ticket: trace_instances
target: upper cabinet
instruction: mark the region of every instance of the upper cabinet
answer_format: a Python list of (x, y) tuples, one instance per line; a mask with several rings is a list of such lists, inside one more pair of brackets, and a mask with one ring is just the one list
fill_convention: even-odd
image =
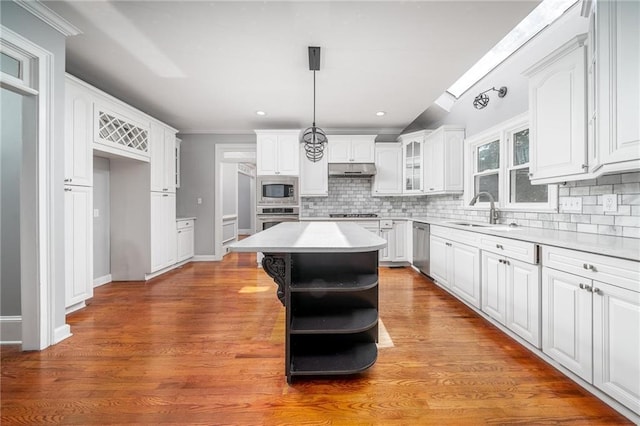
[(176, 144), (175, 131), (160, 124), (152, 122), (150, 128), (150, 139), (151, 161), (150, 165), (151, 173), (151, 191), (164, 192), (175, 192), (176, 188)]
[(64, 182), (70, 185), (91, 186), (93, 179), (92, 121), (93, 102), (90, 94), (72, 79), (67, 78), (65, 82), (65, 167)]
[(452, 126), (442, 126), (426, 136), (424, 144), (424, 194), (437, 194), (462, 193), (464, 188), (463, 175), (463, 143), (465, 135), (464, 128)]
[(401, 143), (377, 143), (375, 146), (375, 158), (376, 174), (373, 178), (372, 192), (374, 196), (395, 196), (402, 195), (402, 168), (403, 148)]
[(423, 193), (423, 145), (426, 132), (420, 131), (402, 135), (398, 137), (403, 147), (403, 192), (407, 194), (419, 194)]
[(590, 50), (594, 57), (595, 74), (594, 79), (595, 133), (598, 163), (602, 166), (602, 172), (625, 171), (640, 169), (640, 127), (638, 123), (640, 112), (640, 1), (596, 1), (595, 6), (594, 38), (595, 46)]
[(586, 35), (581, 35), (566, 43), (525, 72), (529, 79), (529, 103), (531, 150), (531, 183), (549, 183), (565, 179), (581, 179), (583, 174), (588, 173), (586, 137), (586, 49), (585, 45)]
[(299, 130), (275, 130), (271, 131), (263, 130), (256, 130), (257, 138), (257, 175), (281, 175), (298, 176), (300, 171), (299, 162), (299, 158), (300, 144), (298, 140)]
[(108, 153), (124, 156), (144, 161), (149, 161), (150, 153), (149, 120), (142, 115), (128, 109), (109, 99), (101, 98), (94, 103), (94, 117), (93, 121), (94, 137), (94, 149)]
[(640, 3), (636, 1), (600, 1), (593, 1), (588, 35), (581, 35), (570, 41), (527, 70), (524, 74), (530, 78), (531, 164), (531, 182), (539, 184), (588, 179), (607, 174), (640, 170), (640, 128), (637, 124), (640, 110)]
[(376, 135), (328, 135), (328, 163), (374, 163), (374, 151)]
[(300, 197), (313, 197), (328, 196), (328, 161), (326, 153), (319, 161), (315, 162), (308, 159), (304, 149), (300, 149)]

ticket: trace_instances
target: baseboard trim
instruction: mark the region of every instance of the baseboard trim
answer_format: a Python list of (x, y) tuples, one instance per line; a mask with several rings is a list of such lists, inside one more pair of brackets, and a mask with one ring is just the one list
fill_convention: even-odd
[(0, 316), (0, 344), (4, 345), (7, 344), (22, 344), (22, 320), (21, 316)]
[(191, 261), (196, 262), (215, 261), (221, 260), (216, 256), (214, 255), (195, 255), (191, 260)]
[(54, 342), (52, 343), (56, 344), (72, 336), (71, 330), (69, 325), (67, 324), (63, 324), (65, 325), (59, 327), (55, 329), (54, 334)]
[(111, 273), (106, 275), (102, 276), (103, 277), (94, 278), (93, 284), (94, 288), (98, 287), (111, 282), (113, 281)]
[(238, 229), (238, 235), (252, 235), (253, 233), (254, 232), (250, 229)]

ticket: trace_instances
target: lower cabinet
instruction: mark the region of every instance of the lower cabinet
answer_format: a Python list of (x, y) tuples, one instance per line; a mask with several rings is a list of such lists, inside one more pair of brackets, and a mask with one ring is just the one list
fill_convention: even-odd
[(387, 242), (387, 246), (379, 251), (379, 260), (383, 262), (406, 262), (409, 260), (407, 242), (407, 236), (408, 222), (405, 220), (380, 220), (380, 237), (384, 238)]
[(176, 257), (177, 253), (176, 246), (176, 197), (174, 193), (169, 193), (151, 192), (151, 199), (151, 265), (150, 272), (152, 273), (176, 263)]
[(449, 289), (463, 300), (480, 309), (480, 250), (475, 247), (446, 239), (441, 237), (432, 235), (430, 240), (431, 266), (431, 276), (441, 285)]
[(93, 188), (85, 186), (64, 186), (65, 230), (65, 307), (69, 308), (75, 305), (84, 306), (83, 302), (93, 296)]
[(187, 219), (185, 220), (176, 220), (177, 236), (177, 262), (181, 262), (194, 256), (194, 219)]
[(540, 266), (523, 262), (493, 253), (482, 251), (482, 310), (494, 319), (505, 326), (530, 343), (539, 348), (541, 344), (540, 339)]
[(638, 286), (640, 271), (638, 262), (609, 258), (603, 256), (550, 247), (543, 247), (543, 261), (566, 270), (561, 270), (545, 266), (542, 271), (542, 314), (543, 352), (568, 369), (630, 409), (640, 416), (640, 324), (640, 290)]

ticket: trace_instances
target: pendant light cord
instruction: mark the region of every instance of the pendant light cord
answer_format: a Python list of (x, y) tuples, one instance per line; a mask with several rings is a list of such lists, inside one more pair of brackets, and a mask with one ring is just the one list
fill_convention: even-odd
[(314, 69), (313, 74), (313, 121), (313, 127), (315, 128), (315, 123), (316, 103), (316, 72)]

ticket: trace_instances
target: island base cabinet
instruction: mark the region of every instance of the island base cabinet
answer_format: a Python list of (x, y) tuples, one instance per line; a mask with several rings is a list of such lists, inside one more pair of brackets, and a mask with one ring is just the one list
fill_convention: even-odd
[(593, 384), (635, 412), (640, 415), (640, 293), (599, 282), (593, 281)]
[(289, 383), (297, 376), (341, 375), (359, 373), (372, 366), (377, 359), (378, 321), (378, 251), (358, 253), (293, 253), (285, 256), (284, 272), (288, 258), (290, 269), (290, 281), (285, 288), (285, 305), (287, 309), (285, 372)]
[(543, 335), (543, 352), (577, 375), (590, 383), (592, 379), (592, 294), (585, 290), (587, 279), (571, 274), (544, 267), (542, 274), (542, 313)]

